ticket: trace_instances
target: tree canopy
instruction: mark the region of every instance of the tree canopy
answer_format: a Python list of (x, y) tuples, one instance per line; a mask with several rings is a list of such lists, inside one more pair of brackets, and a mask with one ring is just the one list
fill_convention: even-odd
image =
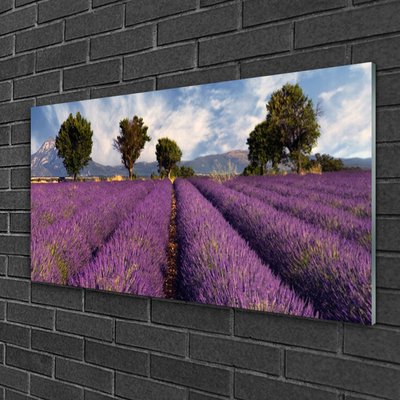
[(339, 171), (345, 169), (343, 162), (341, 159), (335, 159), (331, 156), (327, 154), (322, 154), (317, 153), (315, 156), (316, 158), (316, 162), (321, 165), (322, 171), (323, 172), (328, 172)]
[(180, 168), (179, 173), (179, 177), (186, 178), (194, 177), (195, 176), (195, 172), (193, 168), (189, 166), (185, 166), (183, 164)]
[(262, 175), (262, 171), (260, 165), (256, 162), (252, 162), (247, 166), (246, 166), (243, 172), (244, 177), (245, 176), (254, 175)]
[(133, 175), (133, 168), (135, 163), (139, 157), (142, 150), (144, 149), (146, 142), (148, 142), (152, 139), (147, 135), (148, 127), (144, 125), (143, 119), (135, 115), (131, 121), (129, 118), (122, 119), (119, 124), (120, 134), (114, 141), (113, 145), (121, 154), (121, 160), (124, 165), (129, 171), (129, 179), (132, 179)]
[(182, 156), (182, 152), (181, 150), (175, 141), (168, 138), (160, 138), (156, 146), (156, 156), (158, 164), (158, 170), (160, 174), (164, 169), (167, 173), (170, 179), (171, 171), (176, 164), (180, 162)]
[(269, 117), (258, 125), (250, 132), (247, 143), (249, 149), (248, 158), (252, 167), (247, 170), (247, 174), (251, 171), (258, 171), (255, 167), (257, 164), (260, 168), (260, 172), (263, 176), (266, 172), (266, 167), (268, 162), (271, 161), (274, 168), (276, 169), (278, 164), (284, 156), (284, 148), (279, 136), (279, 131), (272, 126)]
[(74, 118), (71, 112), (67, 119), (62, 124), (56, 139), (55, 145), (57, 150), (58, 157), (63, 158), (63, 163), (69, 176), (73, 175), (76, 182), (78, 173), (92, 160), (91, 155), (93, 143), (93, 132), (91, 129), (91, 123), (88, 121), (78, 112)]
[(296, 164), (298, 174), (302, 172), (302, 155), (310, 153), (313, 147), (317, 144), (317, 140), (321, 134), (318, 122), (318, 117), (322, 113), (318, 106), (314, 109), (313, 103), (303, 92), (302, 88), (297, 84), (294, 85), (287, 83), (279, 90), (272, 93), (271, 97), (266, 106), (268, 111), (267, 118), (270, 123), (270, 128), (276, 131), (276, 136), (287, 150), (290, 160)]
[(171, 178), (179, 178), (177, 177), (183, 178), (187, 178), (194, 177), (195, 173), (192, 167), (188, 167), (184, 165), (183, 164), (180, 168), (178, 165), (174, 165), (171, 169), (169, 174), (168, 176), (168, 172), (164, 169), (161, 170), (159, 177), (163, 179), (164, 178), (169, 176)]

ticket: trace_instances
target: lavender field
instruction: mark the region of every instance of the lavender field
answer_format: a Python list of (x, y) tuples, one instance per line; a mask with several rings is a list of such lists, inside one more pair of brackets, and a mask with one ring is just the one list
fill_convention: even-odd
[[(32, 280), (159, 297), (172, 297), (166, 295), (166, 281), (171, 282), (173, 272), (174, 298), (189, 301), (367, 324), (371, 324), (372, 294), (372, 242), (371, 171), (343, 171), (330, 173), (299, 175), (238, 176), (221, 184), (207, 178), (175, 179), (173, 186), (169, 180), (140, 180), (117, 182), (71, 182), (59, 184), (32, 184), (31, 260)], [(173, 239), (178, 250), (174, 265), (167, 264), (167, 252)], [(174, 196), (176, 200), (176, 238), (171, 238), (170, 228)]]

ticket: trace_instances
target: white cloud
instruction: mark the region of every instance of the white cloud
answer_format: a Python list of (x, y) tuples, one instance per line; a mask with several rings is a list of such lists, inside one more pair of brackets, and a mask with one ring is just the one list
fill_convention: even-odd
[(39, 141), (36, 137), (35, 133), (34, 132), (31, 136), (31, 154), (33, 154), (38, 151), (41, 146), (44, 143), (39, 142)]
[(229, 93), (226, 91), (212, 91), (211, 104), (223, 104), (223, 117), (213, 120), (215, 127), (214, 132), (216, 135), (215, 140), (209, 144), (209, 150), (201, 155), (225, 152), (236, 149), (247, 149), (246, 141), (251, 130), (264, 119), (267, 113), (266, 104), (271, 94), (280, 88), (286, 83), (296, 83), (298, 79), (298, 73), (294, 73), (277, 76), (262, 77), (255, 79), (248, 79), (241, 81), (241, 92)]
[(293, 84), (297, 83), (299, 77), (299, 73), (289, 73), (287, 74), (262, 77), (255, 79), (251, 79), (247, 80), (249, 92), (254, 94), (257, 98), (257, 108), (260, 112), (260, 117), (262, 113), (262, 120), (266, 114), (266, 104), (268, 99), (272, 93), (280, 88), (287, 83)]
[[(322, 134), (315, 152), (320, 152), (345, 157), (355, 154), (367, 154), (370, 147), (370, 68), (355, 65), (351, 67), (351, 74), (362, 74), (362, 83), (358, 77), (349, 85), (340, 80), (339, 87), (333, 89), (327, 84), (322, 70), (294, 73), (220, 83), (122, 96), (42, 107), (42, 113), (47, 121), (47, 130), (53, 137), (57, 134), (61, 124), (72, 111), (74, 115), (79, 110), (84, 117), (90, 121), (94, 132), (92, 157), (94, 161), (107, 165), (121, 165), (120, 154), (112, 147), (113, 139), (119, 134), (119, 121), (127, 117), (131, 119), (135, 115), (142, 117), (152, 139), (145, 147), (138, 161), (155, 162), (155, 147), (159, 138), (166, 137), (177, 141), (183, 152), (182, 160), (189, 160), (199, 156), (225, 152), (235, 149), (247, 149), (246, 140), (251, 130), (264, 119), (267, 113), (266, 104), (271, 94), (287, 83), (300, 83), (307, 94), (313, 93), (313, 99), (322, 98), (325, 114), (320, 119)], [(33, 133), (32, 142), (32, 149), (40, 146)]]
[(189, 103), (170, 113), (168, 117), (161, 126), (153, 130), (151, 143), (147, 147), (142, 154), (141, 160), (151, 161), (155, 161), (155, 150), (158, 139), (167, 137), (177, 142), (183, 153), (183, 159), (191, 159), (196, 156), (195, 151), (198, 144), (203, 141), (207, 141), (211, 133), (209, 125), (211, 118), (210, 112), (205, 108), (198, 108), (194, 105)]
[[(324, 116), (320, 118), (320, 122), (322, 134), (318, 141), (318, 145), (313, 151), (313, 153), (327, 153), (336, 157), (371, 157), (371, 86), (371, 72), (370, 65), (362, 65), (351, 69), (354, 73), (353, 83), (341, 87), (324, 95), (320, 95), (324, 100), (323, 104)], [(356, 75), (361, 74), (361, 77)]]
[(366, 76), (370, 76), (371, 72), (372, 63), (368, 62), (364, 63), (362, 63), (350, 65), (349, 67), (350, 71), (354, 71), (358, 72), (359, 71), (363, 72)]
[(326, 92), (322, 92), (319, 96), (323, 101), (329, 101), (331, 98), (339, 93), (343, 92), (345, 89), (345, 87), (343, 86), (339, 87), (338, 88), (331, 91)]

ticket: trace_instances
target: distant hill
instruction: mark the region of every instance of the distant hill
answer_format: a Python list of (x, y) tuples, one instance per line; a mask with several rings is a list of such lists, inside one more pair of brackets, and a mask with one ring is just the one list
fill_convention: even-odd
[(230, 162), (231, 164), (236, 170), (239, 173), (243, 172), (244, 168), (249, 164), (247, 157), (247, 151), (238, 150), (234, 150), (227, 153), (199, 157), (191, 161), (185, 161), (180, 164), (192, 167), (197, 174), (210, 174), (213, 170), (217, 169), (227, 170)]
[[(55, 138), (51, 137), (45, 141), (45, 142), (38, 151), (31, 156), (31, 177), (37, 177), (68, 176), (61, 159), (57, 157), (57, 151), (55, 147)], [(191, 161), (184, 161), (179, 164), (192, 167), (197, 174), (209, 174), (216, 168), (220, 168), (224, 169), (228, 168), (229, 161), (235, 167), (238, 173), (242, 171), (248, 165), (247, 152), (235, 150), (224, 154), (206, 156), (197, 158)], [(82, 171), (81, 176), (101, 176), (128, 175), (128, 171), (122, 164), (117, 166), (107, 166), (91, 161), (88, 166)], [(156, 161), (151, 163), (143, 162), (137, 162), (134, 166), (133, 172), (139, 176), (150, 176), (152, 172), (158, 173), (158, 165)]]
[[(212, 173), (214, 169), (227, 169), (229, 162), (235, 167), (237, 172), (241, 173), (248, 164), (247, 151), (243, 150), (234, 150), (226, 153), (199, 157), (190, 161), (183, 161), (179, 164), (192, 167), (197, 174), (208, 174)], [(55, 138), (49, 137), (44, 143), (38, 151), (31, 156), (31, 177), (57, 177), (68, 176), (61, 159), (57, 157), (57, 152), (55, 146)], [(87, 177), (94, 176), (113, 176), (117, 175), (128, 176), (128, 171), (122, 164), (117, 166), (102, 165), (91, 160), (88, 166), (82, 171), (81, 176)], [(151, 163), (143, 162), (137, 162), (134, 166), (133, 172), (139, 176), (150, 176), (152, 172), (157, 173), (158, 165), (156, 161)], [(351, 158), (347, 159), (342, 159), (345, 167), (352, 167), (371, 168), (371, 158)]]
[(342, 159), (345, 167), (358, 167), (364, 169), (371, 169), (372, 167), (372, 162), (371, 158), (348, 158), (346, 159)]

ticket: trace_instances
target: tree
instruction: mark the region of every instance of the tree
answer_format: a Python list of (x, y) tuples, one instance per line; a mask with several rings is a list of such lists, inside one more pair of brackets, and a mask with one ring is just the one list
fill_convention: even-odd
[(180, 167), (179, 176), (183, 178), (188, 178), (193, 177), (195, 176), (195, 172), (193, 168), (189, 166), (189, 167), (183, 165)]
[(276, 133), (283, 145), (289, 151), (289, 157), (296, 165), (297, 173), (302, 173), (302, 156), (310, 153), (313, 147), (317, 144), (317, 140), (321, 134), (319, 125), (317, 120), (321, 113), (319, 105), (314, 109), (313, 103), (303, 92), (301, 88), (298, 84), (294, 85), (287, 83), (281, 89), (273, 92), (267, 106), (268, 113), (267, 118), (270, 122), (271, 129), (276, 130)]
[(74, 175), (74, 181), (76, 181), (78, 173), (92, 160), (91, 155), (93, 143), (93, 132), (91, 129), (91, 123), (81, 116), (81, 115), (78, 111), (74, 118), (71, 112), (67, 119), (62, 124), (56, 139), (55, 145), (57, 150), (58, 157), (63, 158), (63, 163), (68, 175)]
[(256, 171), (254, 163), (260, 166), (261, 175), (266, 174), (266, 166), (269, 161), (271, 161), (274, 169), (277, 169), (279, 163), (284, 157), (284, 148), (279, 136), (279, 131), (271, 126), (270, 120), (267, 115), (267, 119), (257, 125), (252, 132), (250, 132), (247, 143), (249, 149), (248, 158), (252, 167), (246, 171), (249, 175), (251, 171)]
[(340, 159), (335, 159), (331, 156), (327, 154), (322, 154), (317, 153), (315, 156), (316, 158), (316, 162), (320, 164), (322, 169), (322, 172), (328, 172), (339, 171), (344, 169), (344, 165), (342, 160)]
[(171, 169), (169, 174), (168, 176), (168, 172), (164, 169), (162, 169), (160, 173), (160, 177), (161, 179), (165, 178), (169, 176), (171, 178), (176, 178), (180, 177), (183, 178), (187, 178), (194, 177), (195, 173), (192, 167), (187, 167), (183, 165), (180, 168), (178, 165), (174, 165)]
[(300, 164), (303, 172), (308, 171), (312, 168), (316, 167), (316, 164), (318, 164), (315, 160), (311, 160), (308, 156), (301, 153), (300, 156), (300, 162), (298, 157), (294, 157), (292, 161), (291, 171), (293, 172), (297, 172)]
[(171, 169), (169, 173), (164, 169), (161, 170), (159, 175), (160, 179), (163, 179), (168, 177), (173, 178), (180, 177), (180, 169), (178, 165), (174, 165)]
[(189, 166), (185, 166), (183, 164), (180, 168), (180, 177), (184, 178), (188, 178), (193, 177), (195, 176), (195, 172), (193, 168)]
[(182, 156), (182, 152), (176, 142), (167, 138), (160, 138), (156, 146), (156, 156), (158, 164), (158, 170), (160, 174), (164, 168), (169, 177), (170, 179), (171, 171), (176, 164), (180, 162)]
[(262, 175), (262, 171), (260, 165), (256, 162), (252, 162), (247, 166), (246, 166), (243, 172), (244, 177), (245, 176), (254, 175)]
[(144, 125), (143, 119), (135, 115), (133, 119), (125, 118), (119, 122), (120, 135), (114, 140), (113, 146), (121, 153), (121, 160), (124, 165), (129, 171), (129, 179), (132, 180), (133, 176), (133, 166), (139, 157), (141, 152), (144, 148), (145, 144), (152, 139), (147, 135), (148, 127)]

